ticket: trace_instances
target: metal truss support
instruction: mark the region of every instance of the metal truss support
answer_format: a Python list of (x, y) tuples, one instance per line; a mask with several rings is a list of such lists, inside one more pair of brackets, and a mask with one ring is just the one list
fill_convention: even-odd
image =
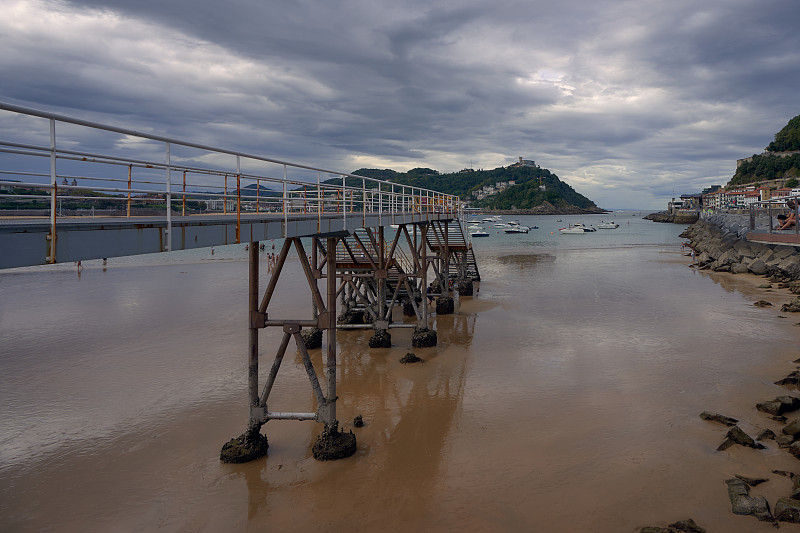
[[(249, 284), (248, 303), (249, 307), (248, 346), (249, 353), (248, 376), (249, 419), (247, 432), (240, 437), (242, 449), (251, 447), (249, 441), (263, 437), (263, 452), (266, 453), (266, 438), (260, 435), (260, 427), (270, 420), (312, 420), (323, 423), (325, 427), (323, 433), (326, 449), (335, 441), (347, 440), (347, 450), (355, 451), (355, 438), (347, 435), (342, 437), (335, 431), (338, 424), (336, 417), (336, 364), (337, 360), (336, 321), (337, 278), (335, 253), (338, 237), (327, 237), (327, 246), (322, 247), (315, 236), (313, 240), (313, 256), (310, 262), (300, 238), (286, 239), (278, 256), (275, 267), (264, 294), (259, 303), (258, 242), (251, 242), (249, 246)], [(317, 405), (316, 412), (286, 412), (270, 411), (268, 407), (269, 398), (278, 375), (288, 346), (293, 339), (300, 355)], [(314, 319), (272, 318), (268, 312), (277, 284), (292, 248), (294, 248), (306, 278), (312, 299)], [(267, 327), (282, 327), (283, 335), (262, 390), (259, 390), (258, 330)], [(314, 367), (301, 331), (303, 327), (324, 329), (327, 339), (324, 373), (320, 376)], [(326, 278), (326, 299), (320, 292), (316, 280)], [(323, 456), (318, 458), (329, 459), (348, 456), (338, 452), (337, 457)], [(251, 460), (263, 454), (252, 457), (245, 450), (246, 460)], [(322, 275), (322, 267), (327, 267), (326, 275)], [(221, 460), (226, 461), (224, 447)], [(319, 257), (321, 252), (325, 254), (320, 262)], [(317, 444), (313, 453), (317, 456)], [(244, 462), (238, 460), (227, 462)]]

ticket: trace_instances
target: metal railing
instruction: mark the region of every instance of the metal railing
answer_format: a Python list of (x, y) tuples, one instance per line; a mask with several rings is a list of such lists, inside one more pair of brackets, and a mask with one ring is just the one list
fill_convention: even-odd
[(9, 209), (19, 215), (36, 212), (31, 207), (37, 207), (49, 217), (51, 237), (55, 239), (58, 220), (70, 216), (164, 216), (167, 224), (167, 249), (171, 250), (172, 217), (216, 214), (237, 216), (237, 242), (241, 215), (279, 213), (287, 222), (289, 216), (304, 215), (316, 218), (341, 216), (346, 228), (348, 220), (377, 215), (380, 224), (394, 223), (399, 215), (451, 214), (457, 217), (460, 205), (458, 197), (431, 190), (239, 152), (88, 121), (0, 102), (0, 124), (4, 135), (13, 134), (14, 140), (0, 140), (0, 214)]
[[(786, 231), (780, 229), (780, 224), (777, 229), (774, 226), (774, 219), (775, 213), (781, 214), (786, 213), (788, 217), (794, 212), (794, 217), (795, 223), (789, 226), (796, 235), (800, 234), (800, 229), (797, 223), (798, 217), (800, 214), (800, 195), (792, 195), (779, 198), (762, 201), (754, 202), (749, 205), (749, 225), (750, 231), (755, 231), (760, 228), (757, 222), (759, 214), (766, 215), (767, 220), (766, 229), (769, 234), (775, 231)], [(794, 206), (793, 210), (787, 206), (787, 200), (794, 200)]]

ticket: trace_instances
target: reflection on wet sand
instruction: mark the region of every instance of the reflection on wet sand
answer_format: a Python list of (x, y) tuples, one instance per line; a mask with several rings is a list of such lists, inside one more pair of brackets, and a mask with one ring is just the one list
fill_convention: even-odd
[[(368, 330), (339, 332), (339, 420), (359, 437), (356, 456), (324, 464), (311, 459), (311, 446), (321, 427), (313, 422), (271, 421), (263, 428), (271, 443), (267, 457), (241, 466), (218, 462), (219, 446), (246, 421), (246, 343), (241, 312), (208, 316), (210, 308), (240, 309), (247, 292), (236, 264), (188, 265), (175, 268), (85, 271), (79, 283), (74, 273), (18, 276), (3, 286), (4, 296), (27, 301), (27, 312), (2, 317), (15, 333), (3, 347), (0, 425), (3, 429), (0, 499), (0, 529), (12, 531), (310, 531), (629, 531), (691, 517), (709, 531), (772, 531), (771, 525), (732, 515), (723, 480), (735, 474), (772, 478), (752, 491), (774, 500), (788, 491), (790, 481), (770, 475), (772, 469), (794, 470), (797, 460), (767, 442), (768, 450), (734, 449), (715, 451), (726, 431), (697, 418), (705, 409), (737, 417), (748, 434), (780, 427), (754, 410), (753, 405), (785, 392), (774, 384), (796, 357), (797, 327), (776, 318), (778, 310), (753, 307), (760, 290), (752, 282), (699, 272), (653, 248), (566, 250), (543, 254), (486, 254), (480, 294), (462, 300), (456, 314), (437, 318), (438, 347), (412, 350), (426, 362), (407, 366), (398, 361), (410, 348), (411, 329), (392, 330), (392, 348), (367, 349)], [(314, 397), (297, 353), (288, 353), (274, 393), (274, 408), (314, 408)], [(266, 373), (281, 333), (265, 331), (261, 356)], [(303, 281), (300, 273), (297, 284), (279, 287), (294, 313), (309, 304), (290, 300)], [(94, 339), (110, 334), (115, 342), (87, 343), (88, 327)], [(323, 349), (311, 351), (314, 366), (321, 370)], [(776, 307), (788, 293), (776, 291), (770, 297)], [(351, 427), (356, 414), (364, 416), (364, 428)], [(41, 391), (58, 391), (58, 402)]]

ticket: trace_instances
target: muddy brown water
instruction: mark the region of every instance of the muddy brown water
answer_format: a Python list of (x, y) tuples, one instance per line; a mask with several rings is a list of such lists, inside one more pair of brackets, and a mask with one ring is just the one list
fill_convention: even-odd
[[(393, 348), (369, 350), (365, 331), (339, 332), (339, 419), (348, 431), (356, 414), (364, 416), (355, 457), (321, 464), (310, 456), (319, 427), (311, 422), (272, 421), (263, 428), (270, 441), (269, 456), (245, 465), (220, 464), (217, 453), (224, 442), (243, 431), (246, 421), (246, 263), (236, 260), (86, 268), (79, 279), (71, 269), (32, 269), (0, 274), (0, 529), (7, 531), (476, 531), (619, 532), (691, 518), (709, 531), (773, 531), (773, 526), (731, 513), (724, 480), (737, 474), (770, 478), (752, 491), (774, 501), (789, 492), (791, 482), (769, 472), (774, 469), (800, 471), (800, 463), (769, 441), (764, 451), (737, 447), (715, 452), (727, 429), (697, 418), (704, 409), (739, 418), (748, 434), (780, 426), (754, 410), (754, 404), (786, 392), (772, 383), (795, 368), (800, 317), (781, 315), (779, 305), (791, 297), (786, 291), (761, 289), (762, 278), (696, 272), (674, 244), (632, 247), (495, 251), (481, 254), (483, 282), (474, 298), (463, 298), (455, 315), (436, 318), (439, 346), (413, 350), (425, 363), (405, 366), (398, 361), (410, 348), (410, 330), (392, 331)], [(314, 400), (297, 353), (290, 349), (274, 391), (271, 410), (314, 410)], [(303, 277), (297, 268), (277, 289), (286, 317), (310, 312), (310, 298), (301, 297)], [(262, 374), (269, 368), (281, 332), (268, 330), (261, 335)], [(768, 299), (777, 305), (759, 310), (752, 302)], [(321, 366), (321, 350), (313, 351), (314, 365)]]

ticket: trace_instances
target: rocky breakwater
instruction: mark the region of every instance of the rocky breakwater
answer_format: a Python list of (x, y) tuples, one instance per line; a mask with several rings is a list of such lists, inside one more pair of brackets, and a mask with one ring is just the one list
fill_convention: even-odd
[(727, 217), (722, 214), (699, 220), (680, 235), (689, 240), (691, 248), (695, 251), (697, 268), (708, 269), (719, 272), (748, 273), (767, 276), (774, 282), (800, 281), (800, 251), (793, 246), (757, 243), (747, 241), (746, 236), (750, 228), (743, 217)]
[(679, 212), (672, 214), (666, 211), (662, 211), (660, 212), (652, 213), (642, 218), (656, 222), (683, 224), (691, 224), (696, 222), (699, 217), (699, 213), (695, 211), (689, 212)]

